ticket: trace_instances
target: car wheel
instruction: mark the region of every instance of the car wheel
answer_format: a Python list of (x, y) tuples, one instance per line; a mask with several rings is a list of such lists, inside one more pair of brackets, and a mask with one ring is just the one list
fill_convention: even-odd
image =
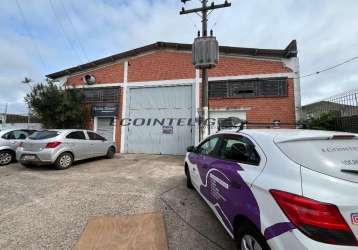
[(106, 157), (106, 158), (110, 159), (114, 158), (115, 152), (115, 148), (114, 147), (110, 147), (107, 152)]
[(55, 165), (55, 168), (61, 170), (65, 169), (70, 168), (73, 162), (73, 157), (71, 153), (65, 152), (66, 153), (62, 153), (57, 159), (54, 165)]
[(236, 239), (237, 249), (240, 250), (270, 250), (265, 238), (262, 235), (254, 226), (249, 223), (245, 223), (242, 225), (240, 225), (236, 233)]
[(9, 164), (14, 160), (14, 156), (13, 152), (12, 152), (8, 150), (2, 150), (4, 151), (0, 151), (0, 166), (8, 165)]
[(189, 170), (187, 165), (185, 165), (185, 172), (187, 180), (187, 186), (189, 189), (193, 189), (194, 187), (192, 184), (190, 175)]

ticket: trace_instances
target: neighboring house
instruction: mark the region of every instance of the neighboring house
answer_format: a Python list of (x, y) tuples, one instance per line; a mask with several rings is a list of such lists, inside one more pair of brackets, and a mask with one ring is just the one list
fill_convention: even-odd
[(342, 117), (347, 117), (351, 116), (358, 115), (358, 108), (357, 104), (353, 105), (345, 104), (340, 103), (331, 101), (320, 101), (318, 102), (306, 105), (302, 107), (302, 118), (317, 118), (323, 113), (334, 113), (339, 116)]
[(28, 116), (24, 115), (12, 114), (0, 114), (0, 129), (21, 129), (25, 128), (32, 129), (41, 129), (41, 125), (37, 119), (33, 117), (30, 118), (30, 123), (28, 123)]
[[(182, 126), (186, 121), (174, 121), (162, 124), (158, 120), (173, 118), (185, 118), (195, 120), (198, 116), (198, 110), (200, 106), (200, 71), (193, 68), (190, 44), (158, 42), (149, 45), (50, 74), (46, 77), (63, 83), (67, 88), (84, 88), (85, 102), (87, 109), (87, 128), (93, 129), (109, 138), (113, 138), (120, 152), (137, 153), (184, 154), (186, 147), (198, 142), (198, 126)], [(284, 50), (233, 47), (221, 46), (219, 63), (216, 68), (209, 70), (209, 95), (210, 117), (215, 118), (237, 117), (251, 122), (262, 123), (271, 123), (276, 120), (285, 123), (295, 123), (300, 117), (300, 85), (298, 75), (299, 70), (296, 41), (292, 41)], [(157, 119), (157, 123), (153, 125), (153, 119)]]
[(321, 101), (309, 104), (302, 107), (302, 119), (319, 118), (322, 114), (327, 113), (334, 113), (336, 117), (335, 130), (351, 132), (358, 133), (358, 89), (354, 89), (334, 96)]

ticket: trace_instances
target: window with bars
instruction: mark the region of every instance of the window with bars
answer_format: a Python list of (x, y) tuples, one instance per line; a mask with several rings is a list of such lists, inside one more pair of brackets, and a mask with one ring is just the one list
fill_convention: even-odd
[(274, 97), (287, 96), (288, 94), (287, 78), (277, 78), (275, 79), (272, 78), (268, 79), (252, 79), (236, 80), (214, 81), (209, 83), (209, 98), (221, 97), (226, 98), (230, 97), (235, 98), (242, 98), (265, 97)]
[(118, 102), (119, 100), (119, 88), (103, 88), (97, 89), (85, 89), (84, 92), (84, 101), (87, 102)]

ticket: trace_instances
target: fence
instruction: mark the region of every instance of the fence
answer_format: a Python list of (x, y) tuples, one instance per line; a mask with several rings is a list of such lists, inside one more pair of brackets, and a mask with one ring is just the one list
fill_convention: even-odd
[(316, 118), (320, 117), (324, 113), (333, 113), (336, 117), (336, 130), (358, 133), (358, 89), (351, 91), (347, 92), (328, 98), (322, 101), (303, 106), (302, 109), (302, 113), (304, 118)]

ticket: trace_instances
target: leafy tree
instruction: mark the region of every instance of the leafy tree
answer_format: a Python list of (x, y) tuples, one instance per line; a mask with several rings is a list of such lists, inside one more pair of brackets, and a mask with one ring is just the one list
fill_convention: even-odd
[(308, 118), (302, 121), (301, 123), (305, 125), (305, 127), (312, 129), (323, 130), (337, 130), (339, 129), (337, 125), (337, 116), (336, 114), (332, 112), (327, 112), (329, 113), (324, 113), (320, 114), (320, 116), (316, 118), (314, 117)]
[(83, 101), (83, 93), (79, 90), (66, 90), (60, 87), (50, 80), (45, 83), (40, 83), (34, 86), (29, 94), (25, 98), (26, 103), (28, 104), (32, 112), (39, 120), (45, 128), (55, 128), (59, 129), (78, 128), (83, 128), (85, 119), (82, 110), (81, 102)]

